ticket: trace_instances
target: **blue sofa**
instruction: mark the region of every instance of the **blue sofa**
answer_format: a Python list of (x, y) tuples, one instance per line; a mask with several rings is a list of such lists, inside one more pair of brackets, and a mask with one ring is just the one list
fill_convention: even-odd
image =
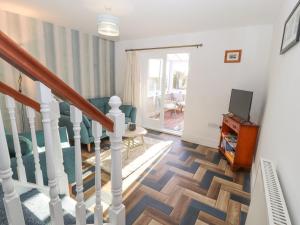
[[(62, 127), (66, 127), (68, 132), (68, 135), (71, 140), (75, 139), (74, 138), (73, 126), (70, 120), (70, 106), (69, 104), (65, 102), (61, 102), (59, 106), (60, 106), (60, 112), (61, 116), (59, 120), (59, 126)], [(91, 120), (83, 114), (83, 120), (81, 124), (81, 143), (84, 144), (88, 145), (88, 151), (90, 148), (90, 144), (94, 142), (94, 139), (92, 135), (92, 127)], [(110, 107), (108, 103), (110, 98), (111, 97), (104, 97), (100, 98), (92, 98), (87, 100), (92, 104), (98, 109), (105, 114), (109, 113)], [(125, 114), (125, 123), (131, 122), (135, 123), (136, 121), (136, 112), (137, 112), (136, 108), (130, 105), (121, 105), (120, 107), (121, 111)], [(103, 127), (102, 135), (101, 139), (107, 137), (106, 131)]]
[[(19, 133), (19, 138), (21, 149), (23, 163), (26, 171), (27, 181), (31, 183), (36, 183), (35, 174), (35, 167), (34, 158), (32, 150), (32, 141), (30, 132), (26, 133)], [(68, 180), (69, 184), (74, 183), (75, 181), (75, 160), (74, 147), (70, 147), (66, 128), (62, 126), (59, 130), (61, 142), (63, 148), (64, 168), (68, 176)], [(14, 149), (13, 138), (11, 134), (6, 134), (6, 136), (10, 157), (11, 162), (11, 166), (13, 173), (13, 179), (18, 179), (17, 168), (17, 161), (15, 157), (15, 151)], [(39, 154), (40, 164), (43, 176), (44, 185), (48, 185), (47, 169), (46, 162), (46, 158), (45, 151), (41, 151)], [(43, 131), (36, 131), (37, 143), (38, 147), (43, 148), (45, 145), (44, 135)]]

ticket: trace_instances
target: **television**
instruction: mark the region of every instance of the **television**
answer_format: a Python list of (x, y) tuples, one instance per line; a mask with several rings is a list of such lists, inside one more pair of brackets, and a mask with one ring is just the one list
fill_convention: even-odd
[(250, 119), (250, 114), (251, 106), (252, 102), (253, 92), (243, 90), (233, 89), (232, 88), (230, 101), (229, 108), (229, 112), (238, 117), (242, 120), (247, 121), (251, 120)]

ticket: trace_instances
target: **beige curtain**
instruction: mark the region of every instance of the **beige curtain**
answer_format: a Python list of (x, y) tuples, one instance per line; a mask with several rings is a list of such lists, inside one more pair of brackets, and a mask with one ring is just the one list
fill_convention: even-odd
[(134, 105), (135, 107), (139, 107), (140, 105), (140, 97), (141, 87), (140, 82), (141, 84), (139, 66), (138, 62), (138, 58), (136, 52), (126, 52), (127, 56), (126, 75), (125, 80), (123, 100), (125, 104)]
[(131, 51), (126, 53), (127, 55), (126, 75), (125, 79), (124, 90), (123, 101), (125, 104), (129, 104), (134, 106), (138, 108), (139, 109), (140, 108), (141, 90), (141, 81), (140, 72), (137, 53), (133, 51)]

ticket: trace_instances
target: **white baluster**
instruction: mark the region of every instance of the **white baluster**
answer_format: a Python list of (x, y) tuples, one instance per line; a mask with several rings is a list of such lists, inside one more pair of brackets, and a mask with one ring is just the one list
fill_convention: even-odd
[(100, 149), (100, 139), (102, 135), (102, 127), (98, 122), (94, 121), (92, 121), (92, 132), (94, 137), (95, 149), (95, 155), (96, 153), (95, 162), (95, 179), (96, 199), (96, 204), (94, 210), (94, 224), (97, 225), (102, 225), (103, 223), (103, 208), (101, 202), (101, 168)]
[(35, 124), (35, 112), (32, 108), (27, 106), (26, 109), (27, 115), (29, 122), (31, 134), (33, 150), (34, 161), (35, 165), (35, 173), (36, 183), (43, 186), (44, 185), (43, 181), (43, 177), (42, 172), (40, 165), (40, 161), (39, 157), (37, 141), (36, 135)]
[(111, 146), (111, 157), (112, 161), (111, 170), (111, 183), (112, 199), (112, 203), (110, 209), (110, 221), (112, 225), (125, 225), (125, 208), (122, 202), (122, 153), (121, 153), (123, 146), (122, 141), (122, 137), (125, 131), (125, 116), (119, 108), (121, 105), (121, 100), (118, 96), (114, 96), (110, 98), (109, 105), (111, 106), (111, 110), (109, 111), (108, 115), (114, 122), (114, 132), (107, 132), (110, 138)]
[(23, 163), (22, 157), (21, 150), (18, 133), (16, 121), (15, 112), (15, 100), (9, 96), (5, 95), (6, 106), (8, 110), (11, 124), (11, 128), (13, 137), (14, 147), (16, 155), (17, 163), (17, 168), (18, 176), (19, 180), (23, 182), (27, 182), (26, 172)]
[(83, 187), (82, 170), (82, 160), (81, 151), (80, 132), (80, 128), (81, 130), (80, 124), (82, 121), (82, 113), (80, 110), (75, 107), (71, 105), (70, 108), (70, 115), (71, 121), (73, 124), (74, 135), (75, 149), (75, 165), (76, 187), (76, 193), (77, 191), (76, 198), (77, 202), (76, 207), (76, 225), (85, 225), (86, 223), (86, 207), (84, 201)]
[(48, 183), (50, 190), (49, 192), (50, 196), (50, 204), (49, 202), (51, 220), (51, 224), (56, 225), (60, 225), (64, 224), (62, 207), (60, 199), (58, 193), (56, 179), (56, 173), (54, 165), (54, 149), (52, 133), (51, 128), (50, 105), (52, 101), (52, 95), (51, 90), (41, 83), (37, 81), (37, 85), (39, 96), (39, 100), (41, 108), (42, 120), (45, 141), (46, 157), (47, 172), (48, 178)]
[(54, 155), (55, 159), (54, 164), (55, 164), (57, 180), (58, 184), (58, 189), (60, 194), (64, 194), (69, 195), (68, 178), (68, 177), (64, 170), (64, 164), (63, 154), (62, 150), (58, 123), (60, 116), (59, 105), (58, 101), (53, 98), (53, 100), (51, 104), (51, 124), (53, 141), (54, 149)]
[(24, 217), (23, 212), (21, 206), (20, 198), (18, 196), (15, 191), (12, 176), (12, 172), (10, 166), (10, 160), (8, 148), (6, 140), (4, 127), (2, 117), (1, 110), (0, 112), (0, 179), (2, 179), (2, 184), (4, 195), (4, 202), (6, 214), (8, 220), (8, 224), (13, 225), (25, 225)]

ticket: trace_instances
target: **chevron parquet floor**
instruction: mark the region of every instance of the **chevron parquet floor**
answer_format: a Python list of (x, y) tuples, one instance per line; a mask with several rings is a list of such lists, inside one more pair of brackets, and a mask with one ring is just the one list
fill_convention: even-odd
[(124, 203), (126, 207), (126, 225), (178, 225), (199, 225), (212, 224), (219, 225), (230, 224), (235, 225), (244, 224), (247, 214), (248, 206), (250, 202), (249, 172), (232, 172), (225, 159), (214, 149), (189, 143), (183, 142), (177, 137), (155, 132), (149, 132), (149, 136), (166, 139), (171, 139), (175, 141), (173, 147), (153, 168), (149, 168), (147, 175), (139, 181), (136, 188), (126, 198)]

